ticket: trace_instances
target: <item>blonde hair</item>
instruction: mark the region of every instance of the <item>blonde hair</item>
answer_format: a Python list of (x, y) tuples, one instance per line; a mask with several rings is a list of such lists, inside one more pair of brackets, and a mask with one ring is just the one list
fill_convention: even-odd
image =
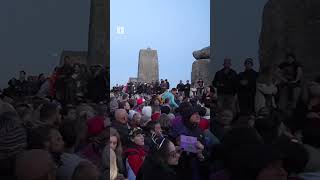
[(117, 178), (118, 174), (117, 159), (115, 152), (114, 153), (113, 149), (110, 148), (110, 180), (115, 180)]

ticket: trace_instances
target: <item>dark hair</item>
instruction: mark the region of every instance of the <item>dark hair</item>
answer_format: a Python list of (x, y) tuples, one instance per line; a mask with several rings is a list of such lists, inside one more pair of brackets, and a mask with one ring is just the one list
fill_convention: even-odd
[(199, 115), (201, 116), (205, 116), (207, 112), (207, 109), (204, 107), (200, 107)]
[(124, 109), (124, 108), (126, 104), (127, 103), (129, 103), (127, 101), (123, 101), (119, 103), (119, 109)]
[(278, 138), (279, 134), (278, 135), (280, 124), (281, 126), (281, 121), (277, 113), (271, 113), (269, 116), (258, 118), (255, 120), (255, 124), (254, 126), (262, 137), (264, 139), (265, 143), (271, 143)]
[(76, 143), (77, 137), (77, 131), (75, 127), (75, 123), (70, 121), (68, 122), (63, 123), (60, 129), (60, 132), (63, 138), (64, 143), (65, 141), (65, 145), (68, 149), (69, 148), (73, 147)]
[(162, 106), (161, 109), (161, 113), (168, 114), (170, 113), (170, 108), (167, 106)]
[(29, 131), (27, 138), (28, 144), (28, 149), (44, 149), (45, 147), (44, 143), (48, 141), (49, 141), (50, 135), (53, 130), (57, 130), (51, 126), (42, 126)]
[(50, 117), (55, 115), (57, 111), (58, 107), (56, 104), (52, 103), (48, 103), (44, 104), (40, 110), (40, 119), (43, 120), (50, 118)]
[(158, 137), (160, 138), (153, 139), (150, 148), (150, 152), (147, 158), (149, 158), (162, 165), (168, 164), (166, 162), (166, 161), (169, 157), (169, 153), (168, 151), (170, 142), (172, 142), (168, 139), (163, 137)]
[(177, 91), (177, 89), (176, 88), (172, 88), (171, 92), (172, 91)]
[(160, 122), (158, 121), (149, 121), (146, 126), (146, 129), (144, 129), (148, 132), (145, 134), (150, 135), (152, 130), (154, 131), (155, 129), (156, 124), (160, 124)]

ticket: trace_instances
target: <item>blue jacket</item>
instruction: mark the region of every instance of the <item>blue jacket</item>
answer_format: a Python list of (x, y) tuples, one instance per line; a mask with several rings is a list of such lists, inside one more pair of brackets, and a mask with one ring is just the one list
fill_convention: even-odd
[(169, 92), (165, 92), (162, 96), (162, 99), (163, 101), (168, 98), (169, 98), (170, 102), (170, 106), (175, 108), (180, 107), (176, 104), (174, 96), (171, 92), (167, 91)]

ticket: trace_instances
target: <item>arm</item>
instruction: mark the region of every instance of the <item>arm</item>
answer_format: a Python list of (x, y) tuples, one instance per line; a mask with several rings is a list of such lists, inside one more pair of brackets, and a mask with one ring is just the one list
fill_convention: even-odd
[(303, 68), (299, 67), (297, 69), (297, 74), (296, 78), (294, 82), (297, 82), (301, 80), (302, 78), (302, 73), (303, 75), (302, 70), (302, 69)]
[(172, 105), (176, 108), (179, 107), (176, 103), (173, 95), (169, 98), (172, 100), (170, 100)]

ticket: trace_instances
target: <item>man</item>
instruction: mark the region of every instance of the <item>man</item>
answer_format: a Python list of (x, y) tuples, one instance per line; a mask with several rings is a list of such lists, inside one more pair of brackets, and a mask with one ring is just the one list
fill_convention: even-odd
[(16, 86), (18, 90), (18, 96), (25, 96), (29, 94), (27, 94), (28, 92), (28, 81), (26, 79), (26, 72), (24, 71), (20, 71), (19, 74), (19, 78), (16, 82)]
[(184, 87), (184, 85), (181, 79), (180, 82), (177, 86), (176, 89), (178, 90), (179, 94), (179, 95), (183, 95)]
[(191, 86), (189, 82), (189, 80), (187, 80), (185, 85), (184, 88), (184, 93), (185, 97), (189, 98), (190, 96), (190, 92)]
[(16, 172), (17, 180), (54, 180), (56, 179), (56, 175), (55, 170), (56, 170), (56, 166), (49, 152), (48, 152), (44, 150), (34, 149), (35, 150), (30, 150), (23, 153), (17, 157), (16, 162)]
[[(279, 108), (283, 110), (285, 110), (289, 107), (290, 108), (295, 109), (300, 95), (301, 93), (301, 86), (303, 73), (302, 70), (301, 66), (298, 61), (297, 63), (296, 57), (294, 54), (288, 53), (286, 56), (286, 61), (282, 63), (279, 65), (280, 75), (282, 82), (280, 85), (279, 104)], [(288, 106), (289, 102), (291, 103), (291, 106)]]
[(129, 135), (128, 117), (128, 114), (125, 109), (117, 109), (115, 112), (115, 119), (112, 123), (112, 127), (113, 127), (119, 132), (121, 140), (121, 143), (125, 148), (128, 144), (128, 139), (127, 139)]
[(170, 101), (170, 106), (173, 108), (178, 108), (178, 106), (175, 101), (175, 97), (177, 93), (177, 89), (176, 88), (172, 88), (172, 90), (170, 91), (165, 92), (162, 96), (162, 100), (164, 101), (168, 98)]
[(256, 87), (256, 81), (258, 73), (254, 70), (253, 69), (253, 59), (249, 58), (247, 58), (244, 63), (245, 67), (245, 71), (240, 73), (238, 77), (239, 81), (238, 90), (238, 96), (239, 102), (240, 112), (246, 114), (255, 112), (254, 111), (254, 103)]
[(218, 106), (221, 108), (227, 109), (225, 108), (232, 109), (234, 113), (235, 111), (235, 98), (237, 83), (237, 73), (232, 69), (231, 68), (231, 59), (229, 58), (225, 58), (223, 66), (224, 66), (224, 68), (216, 73), (212, 85), (217, 88), (218, 94)]

